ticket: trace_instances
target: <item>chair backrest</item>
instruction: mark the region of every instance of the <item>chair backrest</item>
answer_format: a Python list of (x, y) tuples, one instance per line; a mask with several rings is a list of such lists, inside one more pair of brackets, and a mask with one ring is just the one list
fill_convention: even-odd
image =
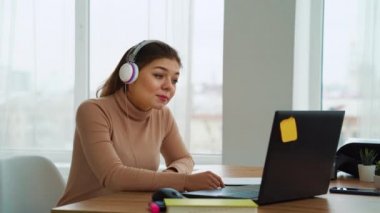
[(48, 213), (55, 206), (65, 187), (65, 182), (62, 176), (56, 167), (49, 159), (39, 156), (16, 156), (12, 157), (0, 159), (0, 212), (3, 213)]

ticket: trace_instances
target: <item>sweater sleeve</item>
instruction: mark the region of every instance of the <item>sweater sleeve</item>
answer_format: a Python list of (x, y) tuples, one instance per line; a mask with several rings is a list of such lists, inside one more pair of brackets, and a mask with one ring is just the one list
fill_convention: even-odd
[(187, 175), (178, 173), (166, 173), (154, 171), (146, 169), (136, 168), (125, 166), (120, 159), (114, 148), (111, 138), (112, 125), (105, 111), (95, 103), (90, 101), (87, 101), (79, 106), (76, 119), (77, 129), (80, 139), (83, 152), (86, 160), (90, 168), (98, 180), (102, 187), (115, 191), (153, 191), (165, 187), (171, 187), (180, 191), (184, 190)]
[(161, 152), (165, 160), (167, 168), (173, 168), (179, 173), (187, 174), (191, 174), (193, 170), (194, 164), (193, 159), (190, 154), (187, 150), (185, 146), (179, 133), (178, 127), (169, 109), (167, 109), (168, 123), (168, 131), (166, 137), (165, 137), (161, 147)]

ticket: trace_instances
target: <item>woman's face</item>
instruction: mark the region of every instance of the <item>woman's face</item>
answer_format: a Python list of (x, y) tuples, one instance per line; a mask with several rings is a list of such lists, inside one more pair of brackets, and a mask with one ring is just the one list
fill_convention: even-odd
[(176, 90), (176, 84), (179, 78), (180, 71), (180, 67), (177, 61), (173, 59), (161, 58), (163, 59), (157, 59), (148, 64), (139, 71), (139, 75), (136, 81), (128, 86), (128, 97), (135, 106), (141, 110), (146, 111), (152, 108), (160, 109), (168, 103), (174, 95)]

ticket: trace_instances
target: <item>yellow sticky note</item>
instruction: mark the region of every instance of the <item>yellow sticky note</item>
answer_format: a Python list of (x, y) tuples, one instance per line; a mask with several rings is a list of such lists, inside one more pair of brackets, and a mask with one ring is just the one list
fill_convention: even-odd
[(283, 143), (292, 142), (296, 141), (297, 139), (297, 128), (296, 121), (294, 117), (289, 117), (289, 118), (282, 120), (280, 123), (281, 138)]

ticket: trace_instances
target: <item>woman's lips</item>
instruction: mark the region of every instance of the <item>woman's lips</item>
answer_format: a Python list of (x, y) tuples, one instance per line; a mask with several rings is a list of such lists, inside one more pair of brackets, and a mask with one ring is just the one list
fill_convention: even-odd
[(168, 101), (168, 97), (163, 95), (158, 95), (158, 98), (163, 102), (167, 102)]

